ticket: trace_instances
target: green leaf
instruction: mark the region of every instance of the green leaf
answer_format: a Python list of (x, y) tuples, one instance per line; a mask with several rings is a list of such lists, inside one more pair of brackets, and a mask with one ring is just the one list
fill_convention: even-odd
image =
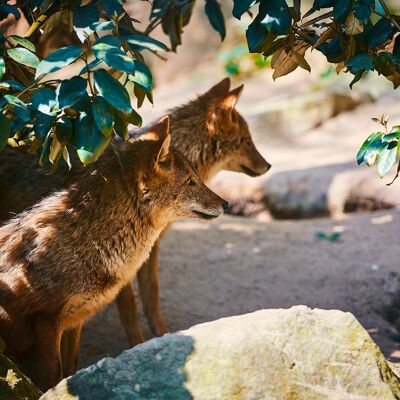
[(56, 117), (56, 115), (49, 115), (39, 112), (38, 112), (34, 125), (33, 131), (38, 138), (45, 138), (51, 128), (52, 127)]
[(223, 41), (226, 35), (226, 30), (224, 17), (221, 10), (220, 4), (215, 0), (206, 0), (205, 11), (210, 23), (215, 30), (220, 34)]
[(372, 70), (374, 66), (373, 61), (373, 60), (369, 55), (368, 53), (361, 53), (352, 57), (346, 62), (346, 66), (351, 70), (351, 72), (355, 74), (355, 73), (366, 70)]
[(262, 25), (254, 22), (250, 24), (246, 32), (246, 36), (248, 44), (249, 50), (252, 53), (261, 51), (262, 46), (267, 37), (268, 33), (269, 33), (266, 28)]
[(32, 105), (39, 111), (47, 115), (53, 116), (57, 113), (58, 109), (58, 104), (55, 90), (47, 87), (43, 87), (33, 93), (32, 98)]
[(263, 7), (260, 6), (260, 15), (265, 15), (260, 23), (265, 26), (267, 30), (277, 35), (283, 35), (287, 33), (291, 25), (292, 19), (289, 9), (285, 0), (276, 0), (272, 1), (262, 2)]
[(392, 132), (383, 136), (383, 142), (389, 142), (395, 140), (400, 140), (400, 131), (394, 131), (396, 132)]
[(3, 78), (5, 73), (6, 68), (5, 67), (5, 62), (3, 58), (1, 56), (0, 59), (0, 82)]
[(0, 82), (0, 89), (3, 90), (12, 90), (21, 91), (25, 89), (25, 86), (24, 86), (20, 83), (14, 80), (4, 80), (6, 81)]
[(168, 47), (163, 43), (157, 40), (147, 36), (139, 34), (134, 34), (136, 35), (130, 35), (124, 38), (130, 44), (131, 48), (135, 51), (141, 51), (145, 49), (148, 49), (154, 51), (168, 51)]
[(111, 21), (101, 21), (90, 24), (90, 29), (92, 29), (94, 31), (98, 31), (111, 30), (115, 28), (115, 23), (112, 19)]
[(371, 14), (371, 10), (370, 5), (365, 2), (361, 1), (357, 1), (353, 6), (353, 10), (355, 15), (358, 20), (364, 22), (362, 23), (367, 24), (370, 18)]
[(233, 0), (234, 2), (233, 10), (232, 13), (235, 18), (240, 19), (243, 14), (255, 3), (255, 0)]
[(96, 96), (93, 101), (92, 106), (93, 117), (96, 124), (99, 129), (106, 137), (110, 136), (114, 123), (114, 118), (107, 105), (105, 99), (100, 96)]
[(385, 176), (394, 165), (396, 161), (397, 153), (397, 142), (389, 142), (389, 144), (386, 144), (384, 148), (379, 150), (378, 168), (378, 172), (381, 178)]
[(152, 75), (148, 67), (144, 64), (138, 61), (134, 61), (134, 74), (128, 76), (128, 79), (135, 84), (140, 86), (141, 88), (147, 92), (151, 90), (152, 86)]
[(9, 120), (2, 114), (0, 114), (0, 149), (4, 148), (11, 133), (11, 125)]
[(85, 165), (95, 162), (100, 156), (108, 145), (111, 139), (111, 136), (105, 137), (94, 122), (91, 113), (81, 113), (80, 117), (75, 125), (76, 126), (74, 138), (74, 144), (77, 150), (77, 153), (80, 160)]
[(389, 40), (392, 35), (393, 29), (390, 21), (385, 18), (381, 18), (371, 29), (366, 35), (366, 39), (368, 43), (368, 48), (373, 48), (383, 44)]
[(123, 1), (117, 0), (100, 0), (101, 6), (102, 11), (106, 13), (108, 16), (112, 17), (120, 14), (124, 11), (123, 8), (123, 4), (122, 6)]
[(104, 42), (97, 42), (93, 47), (93, 53), (97, 59), (105, 62), (109, 66), (118, 70), (128, 73), (132, 73), (134, 70), (134, 63), (132, 59), (124, 52), (117, 47), (116, 47)]
[(65, 80), (60, 84), (58, 92), (58, 100), (59, 108), (61, 109), (69, 107), (76, 103), (80, 98), (82, 96), (86, 93), (87, 87), (87, 81), (81, 77), (76, 76), (68, 80)]
[(33, 52), (37, 51), (36, 50), (35, 46), (32, 42), (25, 38), (17, 35), (11, 35), (10, 38), (12, 39), (20, 45)]
[(16, 48), (12, 48), (7, 50), (7, 52), (8, 56), (18, 63), (31, 67), (36, 68), (39, 64), (39, 60), (37, 56), (29, 50), (24, 48), (18, 47)]
[(100, 15), (98, 10), (94, 2), (92, 2), (86, 5), (78, 7), (74, 13), (73, 22), (74, 27), (85, 28), (92, 24), (96, 23), (99, 19)]
[(364, 142), (360, 148), (357, 154), (357, 161), (358, 165), (362, 164), (365, 160), (366, 153), (369, 147), (374, 143), (379, 142), (379, 147), (381, 143), (382, 132), (375, 132), (370, 135)]
[(132, 109), (128, 93), (123, 85), (115, 79), (108, 73), (103, 69), (95, 70), (93, 74), (95, 86), (101, 96), (112, 106), (118, 109), (127, 113), (130, 113)]
[(343, 23), (346, 19), (347, 16), (351, 10), (352, 1), (350, 0), (336, 0), (334, 1), (333, 10), (333, 16), (338, 20)]
[(37, 68), (36, 74), (36, 78), (43, 75), (56, 71), (69, 65), (77, 59), (81, 54), (83, 49), (81, 47), (74, 45), (63, 47), (57, 50), (53, 51), (50, 55), (40, 62)]

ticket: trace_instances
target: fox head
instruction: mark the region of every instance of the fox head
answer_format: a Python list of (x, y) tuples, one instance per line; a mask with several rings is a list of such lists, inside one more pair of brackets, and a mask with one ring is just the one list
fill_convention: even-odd
[(142, 168), (139, 185), (139, 195), (141, 199), (141, 203), (148, 207), (150, 213), (154, 210), (159, 210), (155, 218), (171, 222), (178, 219), (187, 218), (193, 218), (212, 219), (218, 217), (228, 207), (228, 203), (208, 188), (194, 171), (191, 165), (181, 152), (170, 145), (171, 141), (169, 130), (169, 117), (164, 117), (139, 138), (146, 146), (146, 151), (142, 152), (144, 159), (144, 167)]
[(235, 106), (242, 93), (244, 85), (230, 91), (230, 79), (226, 78), (209, 90), (204, 96), (211, 100), (206, 125), (206, 132), (212, 140), (218, 141), (220, 149), (219, 151), (221, 159), (219, 161), (220, 169), (238, 172), (243, 172), (253, 177), (261, 175), (267, 172), (271, 166), (262, 156), (258, 151), (253, 143), (247, 122), (235, 108)]
[[(271, 166), (257, 150), (252, 140), (248, 125), (245, 120), (235, 108), (237, 102), (243, 90), (243, 85), (230, 91), (230, 79), (226, 78), (213, 87), (208, 91), (187, 105), (176, 109), (171, 115), (172, 135), (173, 144), (183, 151), (194, 165), (200, 176), (204, 179), (209, 179), (221, 170), (241, 172), (251, 176), (258, 176), (267, 172)], [(191, 128), (192, 132), (188, 133)]]

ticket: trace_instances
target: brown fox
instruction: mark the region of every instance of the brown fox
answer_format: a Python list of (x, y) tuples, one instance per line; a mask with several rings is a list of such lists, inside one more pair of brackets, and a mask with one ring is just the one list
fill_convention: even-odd
[[(243, 172), (251, 176), (258, 176), (267, 172), (271, 166), (256, 149), (252, 140), (247, 123), (241, 115), (236, 111), (235, 106), (243, 90), (243, 85), (230, 91), (230, 79), (226, 78), (213, 87), (209, 91), (183, 106), (177, 108), (170, 113), (172, 143), (186, 155), (203, 181), (207, 182), (221, 170)], [(157, 240), (152, 250), (149, 258), (138, 272), (139, 288), (144, 310), (152, 331), (157, 336), (163, 335), (168, 329), (160, 310), (159, 296), (158, 265), (159, 239)], [(137, 318), (134, 297), (133, 286), (131, 283), (118, 294), (117, 303), (121, 319), (127, 334), (130, 345), (134, 345), (144, 340), (140, 325)]]
[[(270, 166), (255, 148), (246, 122), (234, 107), (241, 94), (243, 86), (230, 91), (230, 80), (226, 78), (196, 99), (171, 111), (169, 115), (172, 144), (187, 156), (202, 180), (208, 181), (221, 170), (227, 170), (243, 172), (251, 176), (257, 176), (267, 172)], [(66, 185), (63, 173), (46, 176), (44, 170), (36, 167), (36, 156), (22, 155), (10, 149), (5, 149), (0, 155), (0, 221), (9, 218), (11, 212), (19, 212), (35, 203), (53, 188), (60, 188)], [(144, 310), (154, 334), (161, 335), (169, 330), (160, 311), (159, 299), (158, 262), (159, 241), (157, 241), (148, 260), (138, 273), (140, 292)], [(118, 309), (131, 346), (143, 341), (144, 337), (136, 313), (135, 297), (131, 283), (117, 297)]]
[(167, 225), (177, 219), (194, 217), (208, 219), (218, 217), (227, 206), (226, 202), (205, 186), (184, 156), (170, 145), (170, 136), (168, 130), (168, 118), (164, 118), (146, 133), (121, 147), (119, 157), (113, 152), (103, 156), (96, 165), (83, 169), (79, 178), (66, 189), (54, 193), (31, 208), (12, 219), (0, 229), (0, 336), (5, 340), (7, 355), (16, 358), (29, 376), (43, 389), (56, 384), (62, 377), (60, 343), (63, 332), (70, 329), (80, 330), (82, 323), (107, 303), (113, 300), (122, 287), (130, 282), (146, 259), (159, 235)]

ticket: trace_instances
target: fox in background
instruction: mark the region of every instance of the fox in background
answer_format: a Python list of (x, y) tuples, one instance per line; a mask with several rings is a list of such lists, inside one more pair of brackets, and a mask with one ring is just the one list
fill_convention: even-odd
[(0, 228), (0, 335), (6, 343), (6, 355), (16, 359), (23, 369), (41, 389), (45, 389), (55, 385), (62, 377), (61, 339), (64, 332), (71, 329), (77, 332), (74, 352), (78, 351), (80, 330), (83, 322), (106, 304), (113, 300), (123, 286), (130, 282), (146, 259), (159, 235), (168, 224), (182, 218), (197, 218), (210, 219), (219, 216), (229, 204), (205, 186), (184, 156), (170, 145), (170, 138), (167, 116), (138, 138), (123, 145), (118, 156), (112, 152), (103, 156), (97, 164), (82, 170), (78, 179), (66, 189), (54, 193), (23, 213), (19, 214)]
[[(169, 113), (172, 144), (188, 158), (203, 181), (207, 182), (221, 170), (242, 172), (252, 176), (262, 175), (269, 170), (270, 165), (255, 148), (246, 121), (236, 110), (235, 106), (243, 90), (243, 85), (230, 91), (230, 81), (227, 77), (202, 95), (185, 105), (176, 108)], [(36, 167), (37, 161), (36, 156), (21, 154), (11, 149), (5, 149), (0, 156), (0, 221), (9, 218), (13, 213), (17, 213), (32, 205), (55, 188), (61, 188), (74, 179), (75, 171), (80, 169), (79, 164), (74, 166), (71, 174), (65, 175), (61, 173), (45, 176), (46, 171)], [(157, 336), (167, 333), (168, 329), (160, 309), (158, 271), (159, 240), (157, 240), (152, 250), (149, 258), (138, 272), (139, 288), (144, 310), (152, 331)], [(144, 338), (137, 314), (133, 284), (129, 283), (118, 295), (117, 303), (122, 323), (126, 332), (130, 346), (143, 342)]]

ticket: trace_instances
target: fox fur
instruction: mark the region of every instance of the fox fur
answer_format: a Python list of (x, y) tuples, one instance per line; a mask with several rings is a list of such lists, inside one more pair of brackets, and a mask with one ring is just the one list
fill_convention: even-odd
[[(202, 180), (209, 182), (221, 169), (245, 173), (251, 176), (258, 176), (268, 171), (270, 165), (257, 150), (254, 144), (246, 121), (235, 108), (244, 86), (230, 90), (230, 80), (226, 78), (192, 101), (174, 109), (169, 113), (172, 144), (187, 157)], [(36, 156), (24, 155), (6, 148), (0, 155), (0, 221), (10, 217), (11, 213), (17, 213), (30, 206), (53, 189), (65, 187), (68, 181), (79, 179), (79, 172), (76, 179), (73, 175), (60, 172), (54, 175), (46, 176), (46, 172), (41, 168), (36, 167)], [(144, 311), (154, 334), (161, 335), (167, 332), (168, 328), (162, 315), (159, 300), (158, 263), (159, 241), (157, 240), (148, 260), (139, 271), (138, 276), (140, 292)], [(141, 342), (144, 338), (137, 315), (133, 286), (131, 282), (117, 297), (117, 303), (122, 322), (131, 346)], [(81, 169), (74, 165), (72, 172)], [(73, 372), (73, 366), (67, 372)]]
[(6, 343), (7, 354), (15, 358), (36, 384), (43, 389), (53, 386), (62, 378), (61, 339), (64, 332), (74, 328), (79, 329), (83, 322), (106, 304), (113, 300), (121, 289), (130, 282), (148, 256), (159, 235), (169, 223), (182, 218), (214, 218), (221, 214), (227, 203), (205, 186), (181, 153), (170, 147), (170, 136), (168, 132), (168, 118), (164, 118), (146, 133), (123, 146), (118, 157), (113, 153), (103, 156), (96, 165), (82, 170), (78, 179), (66, 189), (54, 193), (23, 213), (19, 214), (0, 228), (0, 335)]

